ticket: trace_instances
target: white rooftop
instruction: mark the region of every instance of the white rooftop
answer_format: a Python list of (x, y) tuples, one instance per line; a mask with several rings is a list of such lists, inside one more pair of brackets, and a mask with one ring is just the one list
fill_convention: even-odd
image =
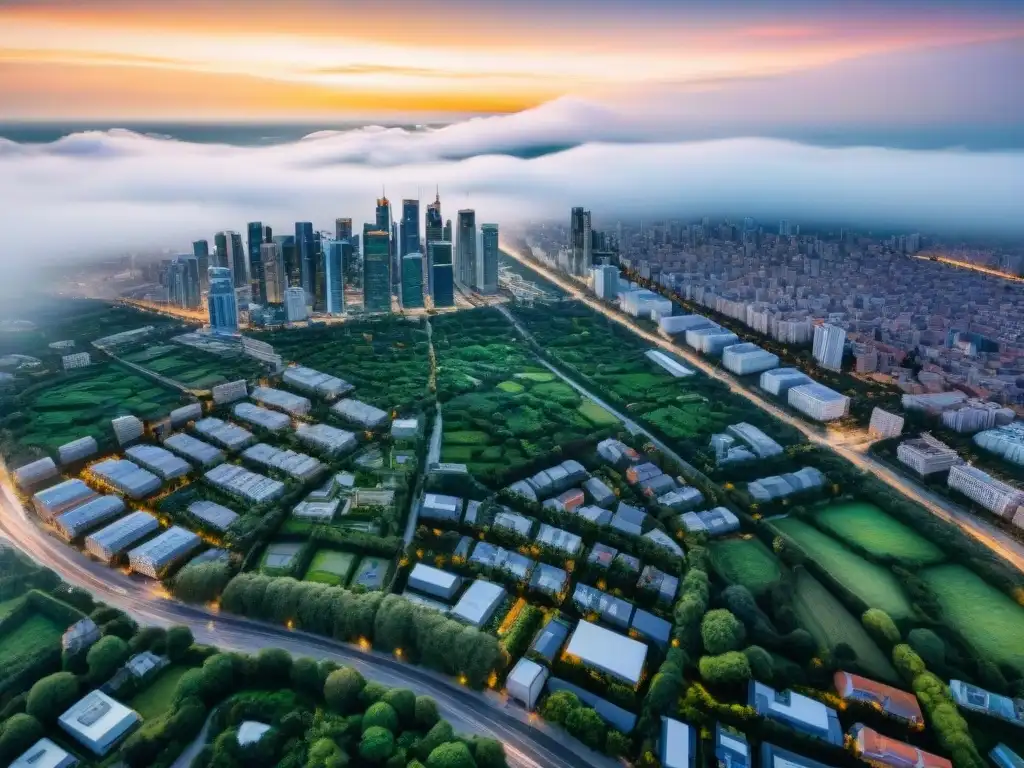
[(580, 659), (583, 664), (596, 668), (634, 685), (640, 682), (648, 649), (645, 644), (587, 621), (581, 619), (572, 635), (565, 652)]
[(473, 625), (479, 627), (486, 623), (491, 617), (506, 593), (504, 588), (494, 583), (482, 580), (478, 580), (473, 582), (460, 598), (450, 613), (452, 617), (460, 618)]
[(63, 729), (98, 754), (105, 754), (112, 745), (111, 738), (113, 734), (125, 732), (134, 723), (141, 719), (138, 713), (99, 690), (93, 690), (61, 715), (58, 722)]
[(62, 768), (78, 762), (66, 751), (48, 738), (41, 738), (27, 750), (12, 762), (8, 768)]
[(240, 724), (237, 735), (238, 745), (245, 746), (258, 742), (266, 732), (270, 730), (272, 726), (255, 721), (245, 721)]

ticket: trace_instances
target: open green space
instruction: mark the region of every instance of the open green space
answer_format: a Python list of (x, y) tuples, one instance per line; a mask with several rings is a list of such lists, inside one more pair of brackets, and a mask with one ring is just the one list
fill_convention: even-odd
[(513, 326), (497, 309), (487, 307), (439, 316), (431, 319), (432, 339), (437, 362), (437, 393), (442, 402), (460, 394), (473, 391), (485, 380), (503, 379), (495, 385), (512, 395), (521, 391), (519, 382), (509, 380), (509, 371), (523, 370), (536, 363), (531, 352)]
[(873, 504), (862, 502), (851, 502), (829, 506), (816, 514), (816, 521), (838, 538), (855, 545), (878, 557), (894, 558), (904, 564), (920, 566), (934, 564), (944, 559), (944, 553), (935, 545)]
[(831, 651), (840, 643), (845, 643), (853, 650), (861, 667), (873, 677), (886, 682), (898, 683), (897, 675), (887, 657), (866, 631), (861, 622), (818, 581), (803, 569), (797, 569), (794, 599), (794, 609), (800, 622), (814, 638), (822, 651)]
[(393, 561), (373, 556), (366, 556), (360, 561), (349, 586), (353, 588), (358, 586), (370, 590), (380, 590), (386, 582), (393, 565)]
[(8, 615), (21, 604), (23, 598), (20, 596), (12, 599), (0, 602), (0, 619), (4, 619)]
[(545, 371), (527, 371), (514, 374), (516, 378), (525, 379), (535, 382), (541, 383), (554, 381), (555, 377), (553, 373)]
[(140, 714), (145, 721), (161, 716), (171, 708), (174, 693), (180, 679), (191, 668), (185, 665), (173, 664), (161, 670), (145, 689), (141, 691), (130, 700), (129, 706)]
[(894, 619), (909, 618), (912, 614), (912, 608), (898, 581), (892, 572), (866, 560), (847, 549), (842, 543), (813, 527), (795, 518), (790, 517), (773, 521), (773, 525), (783, 534), (791, 539), (813, 560), (836, 580), (868, 606), (884, 610)]
[(610, 412), (591, 400), (585, 399), (577, 410), (587, 419), (597, 426), (612, 426), (618, 424), (619, 420)]
[(974, 648), (981, 657), (999, 663), (1004, 663), (1024, 672), (1024, 609), (1008, 596), (987, 583), (963, 565), (948, 564), (921, 570), (920, 575), (932, 590), (941, 606), (945, 620)]
[(710, 542), (709, 549), (712, 564), (716, 572), (726, 581), (747, 587), (755, 595), (760, 594), (771, 588), (781, 576), (781, 565), (773, 553), (758, 539), (733, 538)]
[(18, 662), (39, 649), (59, 642), (66, 627), (39, 613), (33, 613), (0, 638), (0, 669), (12, 667)]
[(254, 380), (262, 374), (263, 368), (256, 360), (240, 353), (232, 355), (219, 355), (179, 344), (166, 344), (156, 347), (142, 347), (119, 354), (123, 359), (192, 388), (205, 389), (220, 383), (240, 379)]
[(455, 445), (487, 445), (489, 441), (489, 436), (487, 432), (475, 430), (453, 430), (451, 431), (445, 431), (445, 442)]
[(347, 582), (358, 557), (357, 555), (347, 552), (327, 548), (323, 548), (316, 552), (304, 577), (304, 581), (310, 581), (344, 586)]
[(499, 383), (497, 386), (500, 390), (510, 394), (517, 394), (524, 391), (525, 387), (521, 384), (515, 381), (507, 380)]

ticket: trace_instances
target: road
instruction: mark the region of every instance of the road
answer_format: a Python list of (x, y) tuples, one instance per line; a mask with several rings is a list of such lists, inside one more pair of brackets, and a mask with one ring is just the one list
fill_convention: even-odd
[(815, 429), (755, 392), (740, 385), (735, 379), (693, 352), (641, 327), (631, 318), (613, 309), (586, 292), (579, 284), (524, 256), (515, 249), (501, 243), (501, 251), (538, 274), (590, 308), (625, 327), (646, 341), (685, 360), (708, 376), (725, 384), (734, 394), (744, 398), (781, 421), (797, 429), (811, 442), (834, 451), (858, 468), (874, 475), (880, 480), (927, 509), (938, 518), (957, 526), (965, 533), (981, 543), (1018, 570), (1024, 572), (1024, 545), (992, 525), (926, 489), (908, 477), (898, 474), (870, 456), (842, 443), (836, 438), (821, 434)]
[(160, 626), (179, 624), (189, 626), (198, 642), (236, 651), (253, 652), (266, 647), (281, 647), (295, 655), (331, 660), (357, 668), (365, 677), (393, 687), (404, 687), (436, 699), (442, 715), (460, 732), (495, 737), (504, 743), (510, 766), (518, 768), (574, 768), (585, 764), (605, 768), (618, 765), (527, 715), (514, 705), (507, 705), (499, 694), (475, 692), (431, 671), (402, 662), (389, 655), (364, 650), (326, 638), (174, 601), (165, 593), (161, 585), (101, 564), (45, 532), (27, 513), (8, 484), (6, 471), (0, 466), (0, 534), (32, 558), (57, 572), (67, 583), (86, 589), (100, 600), (126, 612), (142, 624)]
[(1013, 282), (1024, 282), (1024, 277), (1008, 273), (982, 265), (957, 260), (935, 254), (921, 253), (916, 254), (908, 254), (913, 258), (928, 261), (933, 261), (958, 268), (977, 272), (1001, 279), (1007, 280)]

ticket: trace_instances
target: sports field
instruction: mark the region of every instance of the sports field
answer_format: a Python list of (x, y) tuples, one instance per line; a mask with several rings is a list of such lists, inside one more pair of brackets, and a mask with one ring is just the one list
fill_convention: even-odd
[(744, 586), (756, 595), (764, 592), (777, 582), (781, 575), (781, 567), (777, 558), (761, 541), (754, 539), (733, 538), (712, 542), (709, 546), (712, 564), (716, 572), (726, 581)]
[(997, 663), (1010, 665), (1024, 673), (1024, 609), (1008, 596), (990, 585), (964, 566), (951, 564), (924, 569), (920, 575), (936, 595), (946, 620), (970, 643), (981, 656)]
[(831, 651), (840, 643), (846, 643), (854, 651), (861, 666), (872, 676), (880, 680), (893, 683), (899, 682), (896, 673), (885, 654), (867, 633), (860, 621), (819, 582), (803, 569), (797, 569), (794, 608), (800, 622), (814, 638), (822, 650)]
[(909, 618), (912, 614), (912, 608), (899, 583), (891, 571), (876, 565), (853, 553), (840, 542), (815, 528), (795, 518), (790, 517), (774, 521), (773, 525), (786, 536), (795, 541), (806, 554), (848, 590), (863, 601), (867, 606), (882, 609), (895, 619)]
[(935, 545), (873, 504), (862, 502), (849, 502), (830, 506), (817, 514), (817, 521), (839, 539), (858, 546), (876, 556), (895, 559), (908, 566), (924, 566), (941, 562), (944, 558), (943, 552)]
[(304, 581), (309, 581), (344, 586), (347, 582), (357, 559), (357, 555), (347, 552), (325, 548), (317, 551), (304, 577)]

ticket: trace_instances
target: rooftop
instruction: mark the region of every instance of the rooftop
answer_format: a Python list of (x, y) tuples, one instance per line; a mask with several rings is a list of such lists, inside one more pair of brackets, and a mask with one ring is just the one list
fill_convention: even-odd
[(645, 644), (597, 625), (585, 620), (581, 620), (573, 633), (565, 652), (569, 656), (578, 658), (584, 665), (599, 669), (632, 685), (636, 685), (641, 679), (648, 649)]

